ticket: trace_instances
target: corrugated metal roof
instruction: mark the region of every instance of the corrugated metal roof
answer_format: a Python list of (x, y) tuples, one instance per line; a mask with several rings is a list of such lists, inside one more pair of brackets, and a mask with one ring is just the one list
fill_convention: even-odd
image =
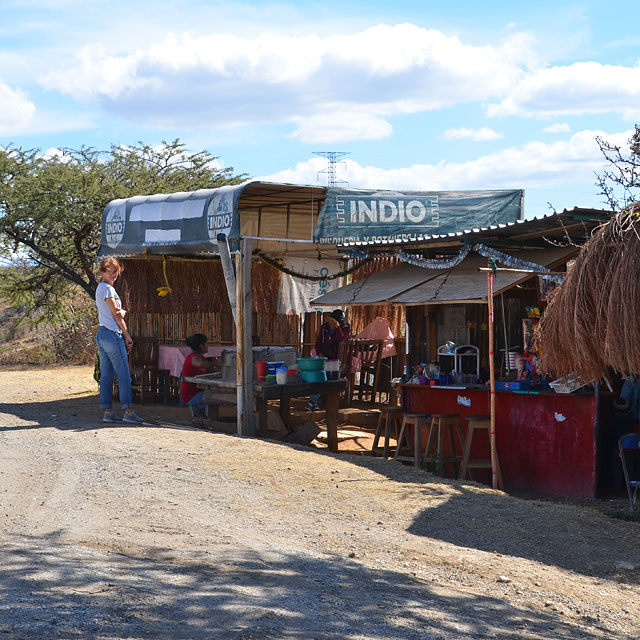
[[(476, 303), (487, 302), (487, 274), (478, 270), (488, 265), (487, 258), (471, 252), (459, 265), (449, 269), (429, 269), (408, 264), (403, 264), (372, 275), (365, 279), (333, 291), (313, 300), (311, 304), (325, 306), (340, 306), (388, 303), (411, 306), (416, 305), (469, 302)], [(533, 262), (547, 268), (569, 258), (578, 251), (576, 247), (549, 247), (545, 249), (537, 249), (525, 251), (507, 251), (509, 255), (524, 261)], [(531, 277), (529, 273), (498, 271), (495, 277), (495, 293), (500, 293)]]
[(391, 247), (399, 247), (450, 248), (454, 251), (464, 243), (485, 243), (496, 247), (522, 245), (526, 244), (543, 246), (545, 237), (563, 243), (572, 243), (583, 244), (593, 229), (609, 220), (614, 212), (605, 210), (575, 207), (574, 209), (546, 214), (532, 218), (488, 227), (468, 229), (448, 234), (419, 235), (403, 242), (390, 243), (376, 242), (367, 244), (363, 243), (356, 243), (340, 245), (344, 248), (354, 248), (374, 250), (387, 250)]

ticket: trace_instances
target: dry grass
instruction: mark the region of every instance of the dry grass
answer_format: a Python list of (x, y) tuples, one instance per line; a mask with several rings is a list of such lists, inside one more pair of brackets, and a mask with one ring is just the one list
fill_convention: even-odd
[(620, 214), (598, 229), (584, 246), (561, 286), (556, 291), (538, 326), (538, 336), (542, 345), (544, 367), (556, 375), (575, 373), (588, 380), (603, 380), (609, 366), (618, 373), (640, 375), (640, 249), (640, 219), (637, 214)]

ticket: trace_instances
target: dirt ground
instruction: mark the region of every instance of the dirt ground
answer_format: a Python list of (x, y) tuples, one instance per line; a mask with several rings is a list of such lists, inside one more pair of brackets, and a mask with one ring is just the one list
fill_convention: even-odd
[[(640, 524), (609, 517), (597, 506), (520, 499), (472, 482), (448, 481), (401, 464), (372, 457), (206, 431), (188, 426), (185, 409), (153, 405), (139, 408), (149, 422), (139, 427), (102, 424), (91, 367), (0, 367), (0, 542), (0, 638), (103, 638), (356, 639), (579, 638), (640, 639)], [(348, 446), (356, 452), (363, 444), (351, 439)]]

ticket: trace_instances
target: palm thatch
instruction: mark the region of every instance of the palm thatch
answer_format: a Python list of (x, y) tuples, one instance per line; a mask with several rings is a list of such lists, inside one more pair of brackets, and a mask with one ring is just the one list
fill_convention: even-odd
[(558, 376), (574, 373), (586, 380), (601, 380), (607, 377), (608, 366), (618, 373), (640, 375), (640, 215), (640, 204), (636, 204), (631, 213), (621, 213), (599, 228), (583, 247), (561, 286), (557, 289), (538, 326), (537, 334), (542, 350), (542, 363), (545, 369)]

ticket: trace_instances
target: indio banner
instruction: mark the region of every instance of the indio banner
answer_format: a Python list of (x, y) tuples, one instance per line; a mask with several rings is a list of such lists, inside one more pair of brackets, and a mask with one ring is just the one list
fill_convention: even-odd
[(408, 191), (355, 190), (335, 188), (329, 188), (314, 234), (314, 241), (323, 244), (371, 243), (408, 241), (513, 222), (523, 218), (524, 190), (441, 191), (418, 192)]

